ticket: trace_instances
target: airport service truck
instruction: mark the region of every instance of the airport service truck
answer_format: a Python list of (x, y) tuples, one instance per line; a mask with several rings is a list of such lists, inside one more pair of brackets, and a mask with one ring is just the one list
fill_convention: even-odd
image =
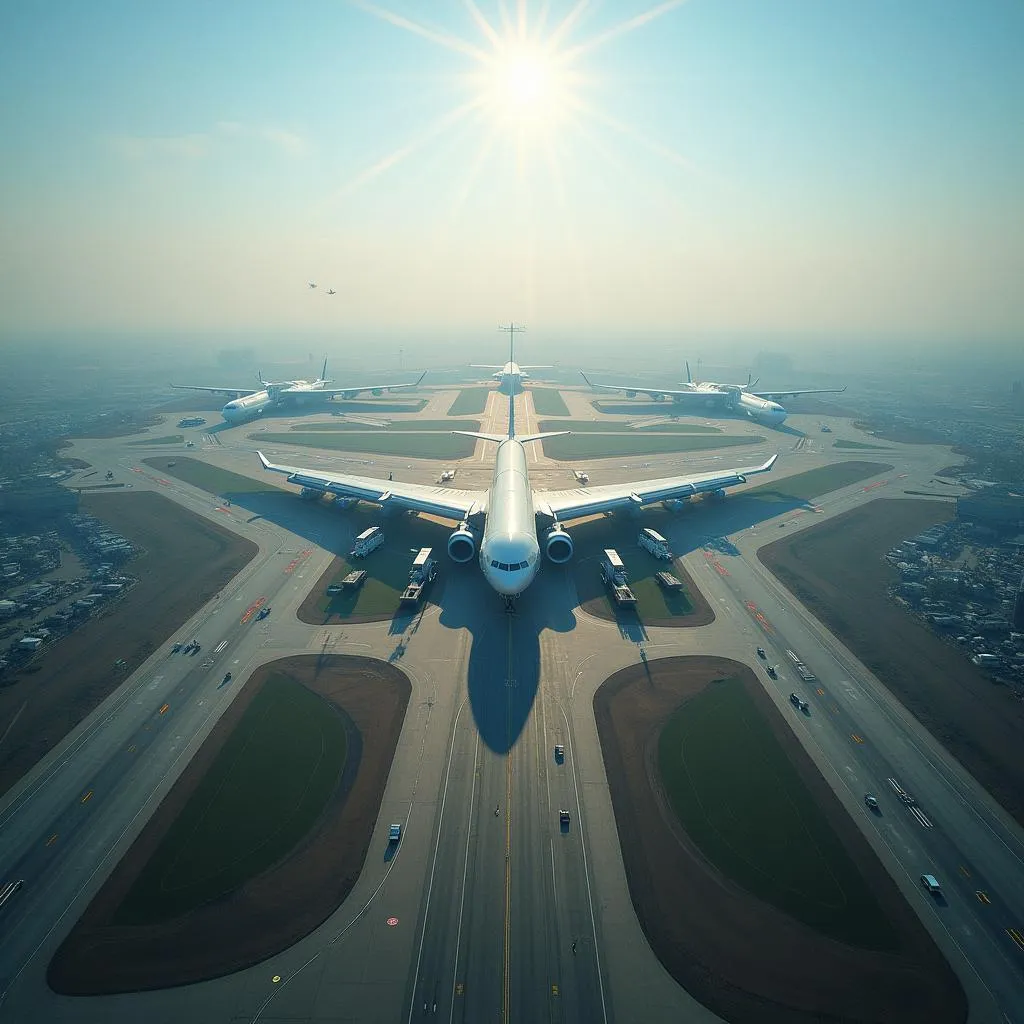
[(632, 606), (636, 604), (636, 597), (628, 584), (628, 573), (616, 549), (605, 549), (601, 563), (600, 571), (602, 579), (609, 588), (616, 603), (620, 606)]
[(355, 558), (365, 557), (384, 543), (384, 533), (380, 526), (372, 526), (360, 534), (356, 539), (350, 555)]
[(638, 531), (637, 544), (658, 559), (671, 560), (673, 556), (666, 539), (658, 532), (650, 528), (642, 528)]
[(403, 592), (400, 599), (400, 604), (405, 607), (414, 606), (419, 603), (428, 584), (436, 578), (438, 570), (437, 561), (432, 558), (432, 547), (421, 548), (411, 566), (408, 585)]

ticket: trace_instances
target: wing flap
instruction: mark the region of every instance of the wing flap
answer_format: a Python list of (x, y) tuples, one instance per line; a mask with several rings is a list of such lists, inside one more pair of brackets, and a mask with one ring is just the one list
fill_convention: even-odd
[(553, 518), (565, 520), (627, 507), (641, 507), (672, 498), (683, 498), (744, 483), (749, 476), (771, 471), (778, 457), (777, 453), (761, 466), (712, 471), (707, 473), (594, 487), (534, 493), (534, 505), (536, 510)]
[(425, 512), (444, 517), (459, 520), (486, 510), (486, 492), (468, 491), (431, 485), (379, 480), (354, 475), (329, 473), (311, 469), (271, 463), (261, 451), (256, 452), (265, 470), (285, 475), (290, 483), (346, 497), (356, 498), (374, 503)]

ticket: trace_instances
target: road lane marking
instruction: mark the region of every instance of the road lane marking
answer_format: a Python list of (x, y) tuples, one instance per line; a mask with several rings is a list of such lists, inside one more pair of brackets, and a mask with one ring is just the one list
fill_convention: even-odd
[(974, 893), (981, 904), (987, 905), (991, 905), (991, 901), (986, 891), (978, 890)]
[(1019, 947), (1024, 951), (1024, 936), (1016, 929), (1007, 927), (1006, 932), (1015, 943)]
[(59, 833), (53, 833), (47, 840), (45, 844), (48, 847), (52, 845), (58, 838)]
[(83, 804), (87, 803), (92, 797), (94, 791), (90, 789), (82, 797), (80, 802)]
[(164, 703), (159, 710), (159, 714), (162, 715), (168, 711), (170, 706), (169, 703)]
[(958, 869), (963, 876), (967, 878), (971, 877), (971, 873), (967, 867), (961, 864)]
[(228, 640), (223, 640), (215, 646), (213, 653), (218, 654), (224, 650), (228, 644)]
[(862, 737), (855, 733), (852, 733), (851, 736), (854, 741), (859, 744), (863, 744), (864, 741)]

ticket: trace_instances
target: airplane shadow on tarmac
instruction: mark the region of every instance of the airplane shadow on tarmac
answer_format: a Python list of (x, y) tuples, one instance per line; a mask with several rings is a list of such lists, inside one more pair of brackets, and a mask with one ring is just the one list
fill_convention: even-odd
[(540, 633), (547, 628), (561, 633), (574, 629), (573, 599), (564, 573), (546, 563), (527, 591), (519, 598), (512, 614), (505, 612), (501, 599), (487, 584), (474, 561), (468, 565), (447, 567), (450, 578), (440, 622), (447, 627), (468, 629), (472, 637), (467, 673), (468, 695), (473, 716), (482, 741), (495, 753), (506, 754), (517, 742), (528, 720), (541, 683)]

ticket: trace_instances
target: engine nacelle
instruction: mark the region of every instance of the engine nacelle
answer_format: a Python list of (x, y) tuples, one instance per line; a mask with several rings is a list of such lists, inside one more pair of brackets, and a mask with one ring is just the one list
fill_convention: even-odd
[(659, 393), (652, 393), (651, 398), (656, 402), (660, 402), (664, 400), (665, 396)]
[(477, 545), (477, 539), (467, 522), (463, 522), (450, 536), (447, 543), (447, 549), (450, 558), (457, 563), (463, 564), (471, 561), (476, 553)]
[(560, 524), (556, 524), (547, 531), (544, 537), (545, 552), (548, 559), (555, 564), (564, 564), (570, 560), (574, 551), (574, 547), (571, 537)]
[(371, 392), (373, 396), (379, 397), (384, 394), (385, 389), (379, 388), (374, 388)]
[(357, 397), (358, 393), (357, 391), (346, 391), (341, 393), (340, 397), (344, 400), (351, 400)]
[(637, 392), (635, 391), (626, 390), (625, 395), (628, 399), (632, 399), (636, 397)]
[(726, 496), (726, 490), (723, 488), (718, 488), (708, 493), (708, 496), (711, 500), (718, 501), (724, 500)]

